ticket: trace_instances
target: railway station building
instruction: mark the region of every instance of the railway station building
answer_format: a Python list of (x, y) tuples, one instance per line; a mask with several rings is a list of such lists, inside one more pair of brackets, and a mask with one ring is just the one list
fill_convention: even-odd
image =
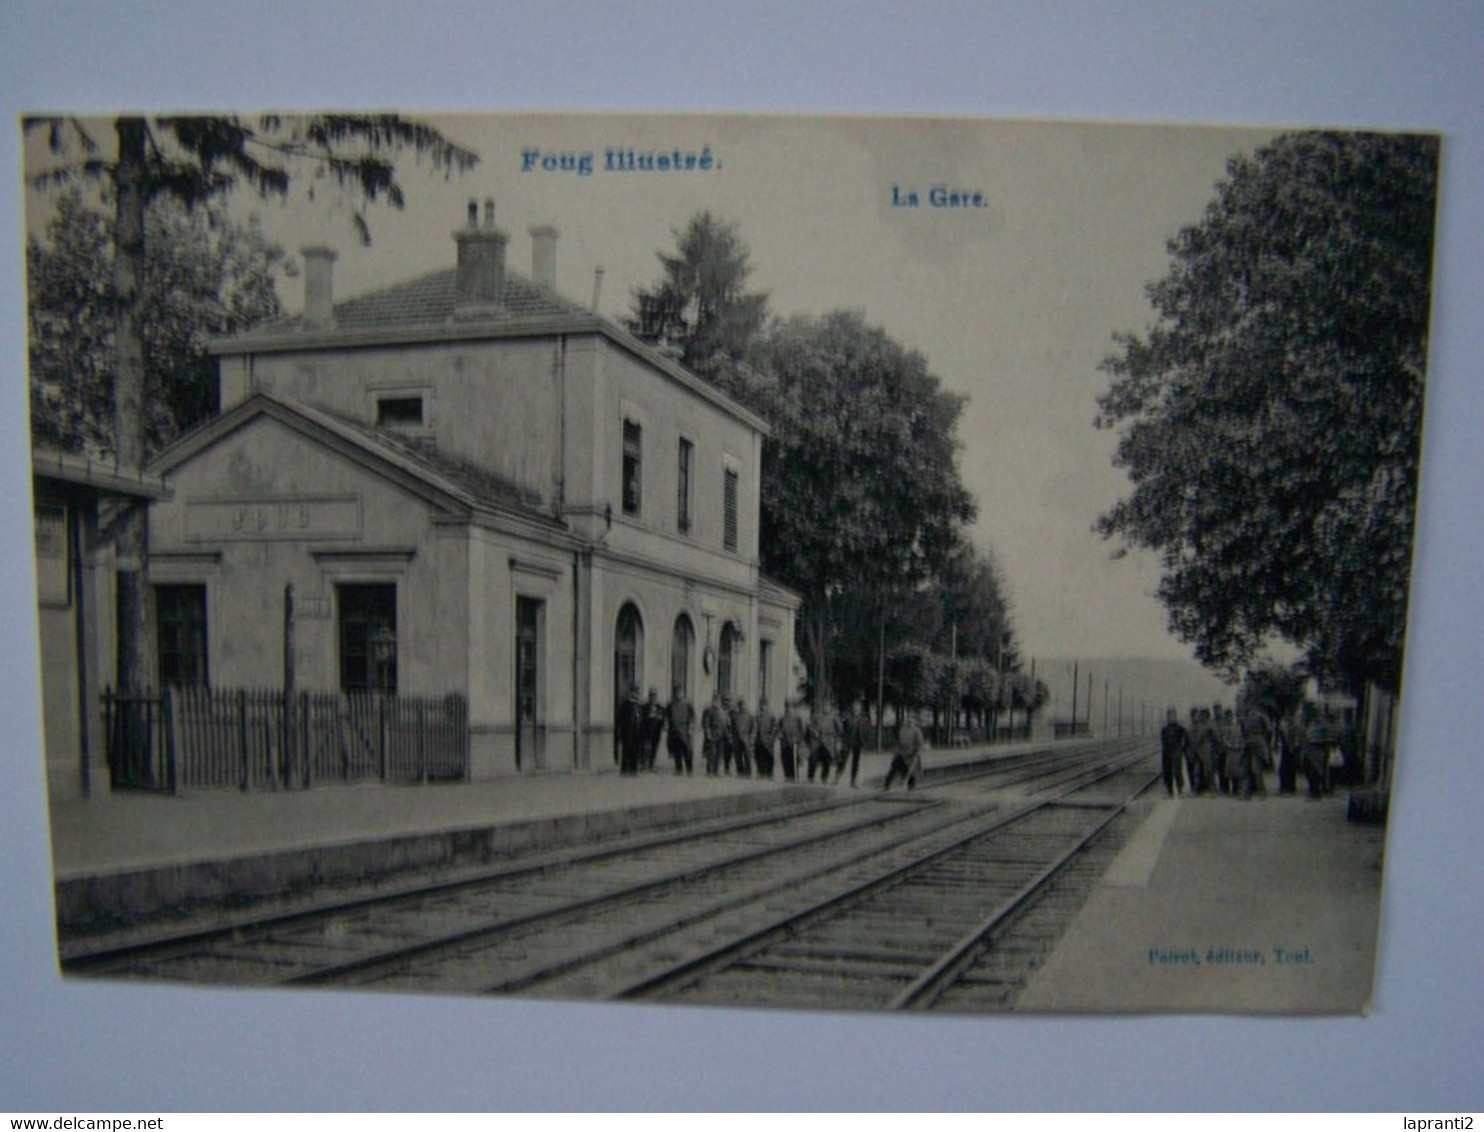
[[(280, 683), (289, 646), (297, 685), (307, 690), (467, 696), (470, 777), (612, 764), (616, 706), (633, 683), (667, 701), (675, 684), (699, 707), (715, 693), (781, 704), (789, 690), (797, 597), (759, 573), (759, 480), (766, 423), (676, 362), (556, 291), (556, 230), (531, 229), (532, 276), (507, 269), (508, 244), (488, 201), (454, 232), (448, 268), (345, 301), (335, 300), (331, 249), (304, 248), (304, 313), (216, 343), (222, 413), (160, 454), (148, 470), (173, 490), (150, 504), (149, 567), (161, 629), (157, 662), (161, 683), (259, 687)], [(286, 638), (283, 610), (293, 588), (293, 637)]]

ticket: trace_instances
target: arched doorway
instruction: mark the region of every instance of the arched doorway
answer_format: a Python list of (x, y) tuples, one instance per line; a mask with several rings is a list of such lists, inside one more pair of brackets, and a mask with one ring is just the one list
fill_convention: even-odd
[(618, 722), (620, 710), (631, 688), (637, 685), (642, 686), (643, 676), (643, 622), (638, 610), (632, 603), (625, 603), (620, 609), (616, 624), (614, 654), (614, 694), (613, 707), (615, 726), (615, 758), (618, 753)]
[(695, 637), (694, 629), (689, 617), (682, 612), (676, 619), (672, 638), (670, 684), (669, 692), (673, 695), (675, 688), (679, 688), (687, 700), (694, 700), (691, 676)]

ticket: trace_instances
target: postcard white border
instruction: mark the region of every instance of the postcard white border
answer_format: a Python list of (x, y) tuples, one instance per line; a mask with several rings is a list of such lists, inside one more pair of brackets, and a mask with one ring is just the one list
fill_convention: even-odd
[[(959, 5), (735, 4), (366, 6), (355, 17), (329, 2), (236, 6), (10, 3), (0, 12), (0, 89), (10, 127), (0, 133), (0, 356), (8, 393), (0, 429), (4, 518), (0, 726), (0, 784), (6, 815), (0, 826), (0, 1098), (19, 1109), (62, 1112), (257, 1109), (671, 1108), (1350, 1109), (1437, 1111), (1481, 1102), (1476, 1056), (1484, 1030), (1479, 950), (1484, 924), (1475, 835), (1484, 798), (1479, 760), (1484, 531), (1477, 485), (1484, 480), (1481, 295), (1484, 291), (1484, 85), (1476, 66), (1484, 44), (1484, 8), (1335, 2), (1212, 8), (1184, 3)], [(1424, 477), (1398, 803), (1393, 812), (1375, 1011), (1368, 1020), (897, 1018), (154, 989), (59, 982), (55, 974), (38, 716), (26, 468), (24, 297), (17, 114), (34, 109), (122, 107), (365, 106), (424, 109), (666, 109), (958, 114), (1241, 124), (1370, 125), (1442, 130), (1446, 140)]]

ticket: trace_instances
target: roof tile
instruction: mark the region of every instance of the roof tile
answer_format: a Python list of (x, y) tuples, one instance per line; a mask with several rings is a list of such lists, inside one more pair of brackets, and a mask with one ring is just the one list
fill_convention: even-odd
[[(408, 326), (440, 325), (454, 319), (456, 308), (456, 270), (449, 267), (334, 304), (334, 327), (345, 330), (370, 330)], [(493, 318), (505, 321), (528, 319), (546, 322), (560, 318), (592, 317), (588, 310), (516, 274), (507, 272), (504, 297)], [(267, 322), (238, 337), (241, 341), (263, 336), (275, 336), (306, 328), (302, 315)]]

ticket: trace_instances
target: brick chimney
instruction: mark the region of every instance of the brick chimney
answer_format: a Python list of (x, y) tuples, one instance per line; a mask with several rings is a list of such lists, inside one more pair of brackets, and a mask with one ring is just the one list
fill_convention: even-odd
[(476, 310), (498, 306), (502, 302), (505, 277), (505, 254), (508, 237), (494, 224), (494, 201), (488, 198), (484, 203), (484, 222), (480, 225), (477, 202), (470, 200), (467, 225), (452, 234), (457, 244), (456, 310)]
[(529, 234), (532, 240), (532, 279), (538, 285), (550, 291), (556, 291), (556, 246), (559, 234), (554, 226), (547, 224), (529, 228)]
[(307, 326), (320, 327), (333, 325), (333, 264), (337, 256), (334, 250), (321, 244), (300, 247), (300, 254), (304, 262), (304, 320)]

